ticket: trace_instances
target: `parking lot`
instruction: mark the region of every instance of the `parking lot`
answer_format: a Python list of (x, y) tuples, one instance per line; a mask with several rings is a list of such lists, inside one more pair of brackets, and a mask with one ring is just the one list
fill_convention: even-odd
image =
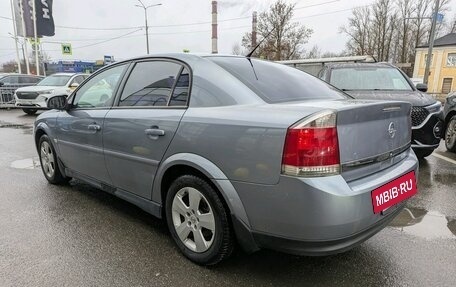
[(208, 268), (198, 266), (185, 259), (175, 247), (165, 223), (151, 216), (125, 201), (76, 181), (67, 186), (54, 186), (47, 183), (39, 167), (39, 163), (32, 137), (32, 126), (35, 116), (28, 116), (19, 110), (0, 110), (0, 245), (0, 286), (281, 286), (455, 286), (456, 277), (456, 155), (446, 152), (443, 143), (431, 156), (420, 162), (420, 171), (418, 179), (418, 195), (409, 200), (406, 208), (388, 227), (360, 246), (346, 253), (325, 257), (299, 257), (265, 250), (249, 255), (239, 251), (226, 262), (216, 267)]

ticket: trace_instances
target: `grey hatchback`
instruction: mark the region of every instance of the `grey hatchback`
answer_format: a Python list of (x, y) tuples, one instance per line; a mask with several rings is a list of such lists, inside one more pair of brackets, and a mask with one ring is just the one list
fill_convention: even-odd
[(69, 98), (56, 96), (48, 100), (49, 107), (56, 109), (40, 114), (35, 123), (34, 135), (44, 175), (50, 183), (57, 184), (76, 178), (126, 200), (160, 218), (165, 218), (174, 241), (185, 256), (194, 262), (206, 265), (215, 264), (231, 255), (236, 241), (249, 253), (264, 247), (301, 255), (325, 255), (345, 251), (359, 244), (379, 231), (400, 212), (407, 198), (416, 193), (417, 158), (411, 150), (411, 104), (403, 102), (354, 100), (324, 82), (293, 68), (262, 60), (230, 56), (201, 56), (186, 54), (166, 54), (137, 58), (117, 63), (98, 71), (77, 88)]

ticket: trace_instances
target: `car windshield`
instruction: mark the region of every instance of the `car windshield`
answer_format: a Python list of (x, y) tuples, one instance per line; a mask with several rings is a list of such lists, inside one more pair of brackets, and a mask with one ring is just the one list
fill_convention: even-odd
[(405, 78), (397, 69), (388, 67), (363, 67), (361, 68), (337, 68), (332, 70), (330, 78), (330, 83), (334, 86), (342, 90), (391, 90), (412, 91), (412, 88)]
[(71, 77), (72, 76), (66, 75), (53, 75), (45, 78), (36, 85), (41, 86), (65, 86)]

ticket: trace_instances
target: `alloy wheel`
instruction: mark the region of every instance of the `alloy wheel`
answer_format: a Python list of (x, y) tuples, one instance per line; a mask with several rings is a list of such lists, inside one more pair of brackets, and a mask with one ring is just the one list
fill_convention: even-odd
[(448, 124), (448, 126), (446, 130), (446, 137), (445, 135), (446, 146), (451, 148), (452, 146), (453, 148), (456, 143), (456, 118), (454, 117), (453, 117)]
[(184, 187), (178, 191), (174, 197), (172, 204), (172, 219), (175, 230), (180, 240), (186, 247), (195, 252), (200, 253), (207, 251), (211, 246), (215, 237), (215, 218), (211, 207), (208, 201), (201, 192), (194, 188), (190, 187)]
[(54, 176), (55, 170), (55, 164), (54, 155), (52, 151), (52, 149), (49, 143), (45, 141), (43, 141), (41, 145), (40, 154), (41, 164), (44, 172), (48, 178), (52, 178)]

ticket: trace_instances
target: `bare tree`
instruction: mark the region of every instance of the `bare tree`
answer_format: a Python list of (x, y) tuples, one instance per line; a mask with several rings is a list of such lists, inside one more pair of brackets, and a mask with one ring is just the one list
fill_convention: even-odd
[(316, 45), (314, 45), (309, 51), (304, 53), (304, 58), (311, 59), (313, 59), (320, 58), (322, 53), (321, 49)]
[[(258, 38), (257, 42), (259, 43), (264, 39), (263, 43), (260, 45), (254, 55), (260, 57), (273, 60), (283, 60), (300, 58), (302, 53), (302, 45), (306, 43), (310, 37), (313, 31), (309, 29), (297, 22), (292, 22), (293, 12), (295, 4), (288, 4), (283, 0), (279, 0), (270, 6), (269, 10), (259, 14), (257, 32)], [(251, 43), (251, 33), (246, 33), (242, 40), (242, 46), (248, 50), (252, 50)]]
[[(366, 7), (353, 10), (352, 15), (348, 20), (348, 24), (340, 28), (340, 32), (346, 34), (349, 38), (346, 45), (349, 53), (358, 55), (367, 54), (375, 55), (380, 61), (404, 62), (413, 62), (415, 55), (415, 48), (420, 45), (428, 42), (431, 23), (430, 19), (432, 15), (433, 11), (434, 0), (377, 0), (371, 5)], [(447, 21), (436, 26), (439, 36), (450, 30), (450, 25)], [(438, 13), (443, 13), (448, 12), (450, 0), (443, 0)]]
[(347, 43), (347, 49), (352, 53), (357, 55), (372, 54), (372, 40), (370, 36), (371, 29), (370, 25), (371, 19), (371, 10), (367, 7), (360, 8), (353, 9), (353, 15), (348, 20), (349, 24), (340, 28), (340, 32), (349, 35), (349, 40)]
[(234, 45), (233, 43), (232, 50), (232, 54), (235, 55), (241, 55), (242, 53), (241, 47), (239, 43), (235, 43)]

